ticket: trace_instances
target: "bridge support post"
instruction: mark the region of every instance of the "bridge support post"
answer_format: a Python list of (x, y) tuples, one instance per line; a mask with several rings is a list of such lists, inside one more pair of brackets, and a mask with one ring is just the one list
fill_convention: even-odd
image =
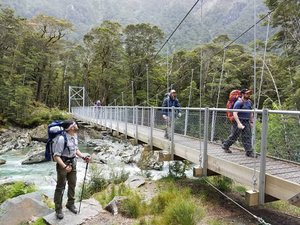
[(174, 158), (174, 137), (175, 121), (175, 110), (174, 105), (171, 110), (171, 150), (170, 148), (171, 152), (170, 150), (171, 155), (171, 159), (173, 162)]
[(154, 109), (152, 106), (150, 109), (150, 128), (149, 143), (150, 149), (153, 150), (153, 137), (154, 121)]
[(128, 123), (127, 125), (128, 121), (128, 109), (126, 106), (125, 111), (125, 119), (124, 117), (125, 121), (125, 139), (127, 139), (127, 134), (128, 136), (127, 131), (127, 127)]
[(112, 133), (113, 128), (112, 130), (112, 125), (113, 117), (112, 119), (113, 115), (113, 109), (111, 106), (110, 111), (110, 130)]
[(134, 117), (135, 121), (135, 126), (136, 124), (135, 129), (135, 139), (137, 143), (138, 141), (138, 108), (136, 105), (135, 110), (135, 119)]
[(260, 159), (260, 164), (259, 183), (259, 204), (261, 204), (261, 205), (265, 203), (265, 187), (266, 181), (265, 183), (266, 164), (267, 144), (268, 123), (268, 111), (267, 109), (263, 109), (262, 116), (262, 123), (261, 142), (261, 147), (260, 154), (261, 152)]
[(120, 110), (118, 106), (117, 105), (115, 109), (116, 111), (116, 118), (115, 118), (117, 122), (117, 129), (116, 129), (118, 133), (119, 136), (119, 131), (120, 133), (119, 128), (119, 124), (120, 114)]
[(204, 143), (202, 159), (202, 163), (201, 167), (203, 168), (203, 175), (206, 176), (207, 176), (208, 160), (207, 147), (208, 149), (208, 134), (209, 118), (209, 108), (206, 107), (205, 109), (205, 113), (204, 130)]
[(185, 114), (185, 120), (184, 133), (185, 137), (187, 135), (187, 131), (188, 121), (188, 117), (189, 111), (190, 110), (186, 109)]

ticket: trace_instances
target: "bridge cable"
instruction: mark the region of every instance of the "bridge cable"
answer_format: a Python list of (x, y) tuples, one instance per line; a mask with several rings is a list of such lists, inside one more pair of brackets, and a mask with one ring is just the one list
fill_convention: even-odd
[[(154, 60), (160, 52), (172, 37), (177, 30), (187, 17), (195, 7), (198, 3), (200, 0), (197, 0), (194, 4), (186, 14), (177, 26), (169, 36), (166, 41), (165, 41), (161, 47), (157, 52), (154, 57)], [(201, 0), (202, 1), (204, 0)]]
[[(223, 56), (222, 61), (221, 75), (220, 76), (218, 88), (218, 93), (217, 97), (216, 108), (218, 108), (219, 104), (219, 100), (220, 96), (221, 86), (223, 78), (226, 56), (226, 49), (228, 48), (224, 48)], [(215, 129), (215, 125), (217, 117), (217, 111), (213, 111), (212, 122), (211, 136), (211, 140), (213, 143)]]
[[(223, 49), (227, 49), (234, 43), (239, 39), (245, 34), (251, 30), (254, 26), (255, 25), (252, 25), (248, 28), (237, 37), (225, 46), (219, 51), (210, 57), (210, 59), (218, 55), (223, 51), (225, 50)], [(262, 17), (255, 23), (258, 24), (271, 14), (275, 9), (274, 9), (270, 11)], [(181, 78), (183, 79), (177, 80), (177, 82), (175, 82), (175, 84), (187, 77), (188, 75), (185, 76)], [(159, 94), (163, 93), (165, 91), (161, 91)]]
[(261, 93), (262, 91), (261, 92), (263, 82), (263, 78), (265, 66), (265, 62), (267, 49), (269, 34), (270, 22), (270, 13), (268, 16), (268, 20), (266, 36), (264, 48), (263, 60), (263, 64), (262, 66), (260, 80), (259, 91), (257, 104), (259, 107)]
[[(171, 34), (168, 38), (164, 43), (162, 47), (158, 50), (154, 57), (154, 59), (156, 58), (159, 53), (168, 42), (177, 30), (179, 27), (183, 22), (189, 14), (198, 3), (201, 0), (198, 0), (192, 7), (189, 11), (184, 17), (173, 32)], [(212, 56), (209, 58), (213, 58), (214, 57), (224, 50), (224, 48), (228, 48), (230, 46), (239, 39), (245, 34), (249, 31), (255, 26), (253, 25), (252, 25), (248, 28), (237, 37), (228, 44), (221, 50), (216, 53)], [(277, 7), (271, 10), (257, 21), (256, 24), (258, 24), (262, 21), (274, 11), (280, 4)], [(145, 71), (145, 67), (144, 70), (140, 72), (140, 74)], [(161, 91), (160, 94), (164, 92), (162, 91)], [(118, 96), (117, 100), (119, 98)], [(110, 103), (113, 104), (113, 103), (114, 102)]]
[[(189, 10), (186, 14), (182, 19), (180, 22), (168, 37), (161, 47), (160, 48), (156, 53), (153, 58), (153, 59), (157, 59), (156, 58), (161, 51), (169, 41), (181, 25), (189, 15), (191, 12), (196, 6), (200, 0), (197, 0), (194, 4)], [(139, 75), (143, 73), (145, 69), (145, 67), (139, 74)]]
[(210, 186), (226, 198), (243, 210), (254, 218), (262, 225), (272, 225), (269, 223), (265, 222), (262, 218), (257, 216), (244, 207), (240, 204), (231, 198), (220, 190), (207, 180), (207, 178), (203, 178), (204, 181)]

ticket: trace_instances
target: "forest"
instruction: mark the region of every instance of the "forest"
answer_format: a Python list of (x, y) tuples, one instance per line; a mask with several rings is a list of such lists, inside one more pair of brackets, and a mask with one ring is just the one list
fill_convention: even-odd
[[(13, 9), (1, 5), (0, 15), (0, 123), (9, 121), (22, 126), (34, 126), (49, 120), (49, 110), (65, 110), (68, 106), (68, 86), (84, 86), (87, 91), (90, 105), (99, 98), (104, 105), (145, 105), (160, 106), (164, 95), (169, 86), (176, 89), (182, 106), (187, 106), (189, 98), (189, 90), (192, 85), (191, 107), (199, 107), (201, 94), (203, 107), (225, 107), (229, 92), (234, 89), (245, 87), (253, 89), (254, 73), (253, 41), (245, 45), (233, 43), (224, 49), (226, 45), (232, 41), (227, 34), (219, 35), (207, 43), (195, 46), (190, 49), (174, 49), (168, 44), (161, 55), (156, 52), (167, 37), (161, 28), (155, 25), (147, 23), (140, 23), (124, 25), (114, 21), (107, 20), (94, 27), (84, 35), (83, 40), (79, 42), (70, 41), (67, 37), (74, 31), (74, 24), (66, 20), (40, 14), (28, 19), (18, 16)], [(276, 33), (271, 35), (267, 39), (267, 46), (265, 40), (256, 40), (257, 108), (300, 110), (300, 3), (296, 0), (266, 0), (265, 5), (272, 11), (269, 22), (271, 27), (276, 28)], [(264, 25), (262, 30), (267, 34), (268, 16), (258, 26)], [(147, 92), (147, 76), (149, 80), (149, 103), (146, 102)], [(217, 105), (218, 92), (220, 97)]]

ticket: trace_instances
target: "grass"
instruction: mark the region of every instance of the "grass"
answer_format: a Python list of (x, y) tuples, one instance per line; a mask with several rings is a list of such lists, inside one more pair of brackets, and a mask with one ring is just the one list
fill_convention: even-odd
[(0, 204), (7, 200), (8, 199), (16, 197), (20, 195), (26, 194), (29, 193), (37, 191), (35, 186), (31, 184), (27, 184), (24, 182), (14, 182), (16, 183), (5, 185), (7, 184), (1, 185), (0, 186)]
[(264, 207), (272, 209), (277, 210), (284, 213), (298, 217), (300, 217), (300, 208), (296, 206), (292, 205), (287, 202), (280, 200), (281, 201), (269, 202), (271, 203), (266, 203)]
[(47, 225), (43, 218), (38, 218), (35, 222), (31, 223), (31, 225)]

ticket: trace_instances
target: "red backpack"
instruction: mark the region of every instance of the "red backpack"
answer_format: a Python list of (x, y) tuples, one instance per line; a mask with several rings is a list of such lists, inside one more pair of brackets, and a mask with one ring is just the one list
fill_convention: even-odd
[[(235, 103), (241, 96), (241, 91), (239, 90), (234, 90), (230, 92), (228, 102), (227, 100), (226, 108), (229, 109), (233, 109)], [(226, 113), (226, 117), (231, 121), (229, 122), (233, 122), (234, 120), (233, 112), (232, 111), (227, 111)]]

